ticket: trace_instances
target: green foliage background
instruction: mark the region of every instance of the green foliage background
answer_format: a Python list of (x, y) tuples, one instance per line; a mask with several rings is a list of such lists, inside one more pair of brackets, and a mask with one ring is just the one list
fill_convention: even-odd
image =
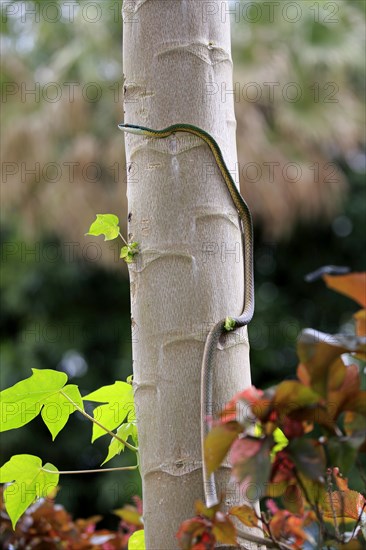
[[(84, 394), (132, 373), (131, 342), (139, 333), (131, 334), (127, 270), (110, 244), (83, 236), (97, 212), (111, 212), (126, 220), (125, 167), (122, 138), (115, 126), (122, 120), (121, 3), (113, 0), (100, 1), (101, 18), (92, 23), (93, 11), (82, 13), (88, 2), (79, 2), (72, 23), (60, 0), (63, 16), (56, 20), (55, 2), (25, 2), (41, 13), (39, 21), (30, 15), (7, 16), (5, 10), (24, 8), (24, 2), (3, 2), (1, 87), (14, 83), (19, 87), (16, 93), (3, 96), (2, 160), (18, 167), (18, 172), (3, 179), (3, 204), (1, 287), (1, 389), (29, 375), (31, 368), (57, 368), (68, 372), (71, 382), (78, 384)], [(324, 331), (353, 330), (348, 321), (358, 306), (324, 288), (323, 282), (305, 284), (303, 275), (325, 264), (347, 265), (354, 271), (365, 269), (365, 159), (362, 127), (364, 2), (352, 0), (330, 2), (339, 8), (337, 23), (328, 23), (324, 0), (315, 3), (319, 8), (318, 20), (310, 9), (314, 2), (300, 2), (304, 14), (295, 25), (277, 14), (271, 22), (264, 15), (255, 21), (254, 4), (266, 14), (269, 2), (241, 2), (247, 16), (233, 23), (234, 80), (240, 83), (273, 81), (302, 83), (303, 101), (292, 103), (278, 96), (273, 103), (266, 96), (253, 103), (240, 97), (237, 102), (239, 162), (294, 161), (303, 167), (310, 162), (337, 164), (336, 184), (328, 185), (305, 176), (297, 186), (284, 182), (278, 175), (273, 183), (242, 181), (242, 189), (253, 211), (255, 223), (256, 314), (250, 327), (253, 384), (263, 388), (293, 375), (296, 364), (295, 343), (299, 330), (307, 325)], [(53, 444), (43, 424), (37, 419), (23, 429), (2, 435), (2, 461), (19, 452), (36, 454), (64, 469), (95, 468), (102, 461), (107, 441), (90, 445), (91, 426), (76, 414)], [(62, 478), (58, 500), (77, 516), (106, 513), (140, 491), (137, 475), (106, 474)], [(37, 81), (43, 86), (56, 81), (65, 90), (64, 82), (76, 82), (74, 101), (64, 93), (56, 103), (20, 94), (22, 83), (30, 88)], [(38, 161), (43, 166), (48, 162), (78, 162), (74, 180), (64, 175), (53, 183), (50, 176), (21, 175), (21, 162), (31, 166)], [(338, 103), (314, 102), (311, 84), (335, 82), (339, 88)], [(101, 171), (97, 178), (84, 176), (80, 167), (95, 162)], [(98, 85), (89, 91), (101, 90), (101, 96), (86, 100), (81, 89), (91, 83)], [(110, 465), (121, 465), (134, 461), (127, 453)]]

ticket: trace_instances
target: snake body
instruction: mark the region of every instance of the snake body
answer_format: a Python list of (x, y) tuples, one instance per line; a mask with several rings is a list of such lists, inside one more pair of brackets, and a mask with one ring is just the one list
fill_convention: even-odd
[[(118, 128), (125, 132), (155, 138), (165, 138), (177, 132), (185, 132), (198, 136), (208, 145), (212, 153), (230, 194), (241, 220), (241, 230), (243, 239), (244, 257), (244, 275), (245, 279), (244, 306), (241, 315), (237, 317), (230, 317), (231, 324), (230, 331), (245, 326), (251, 321), (254, 311), (254, 286), (253, 263), (253, 232), (251, 215), (248, 206), (238, 190), (225, 162), (220, 148), (212, 136), (203, 130), (193, 125), (185, 124), (175, 124), (161, 130), (156, 130), (140, 126), (128, 124), (120, 124)], [(219, 502), (214, 474), (208, 474), (204, 453), (204, 442), (209, 430), (209, 422), (213, 415), (213, 369), (220, 337), (227, 332), (225, 319), (216, 323), (208, 333), (204, 348), (201, 372), (201, 440), (204, 493), (207, 507), (214, 506)]]

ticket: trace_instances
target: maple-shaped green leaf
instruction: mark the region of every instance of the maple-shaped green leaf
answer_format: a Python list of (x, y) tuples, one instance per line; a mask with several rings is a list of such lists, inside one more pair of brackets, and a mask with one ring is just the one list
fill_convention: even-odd
[(96, 217), (97, 218), (91, 225), (87, 234), (85, 235), (99, 236), (104, 235), (106, 241), (112, 240), (118, 237), (120, 232), (119, 224), (119, 220), (117, 216), (112, 214), (97, 214)]
[(145, 550), (145, 542), (144, 531), (145, 530), (141, 529), (137, 531), (136, 531), (129, 537), (128, 542), (128, 550)]
[[(84, 400), (106, 403), (103, 405), (99, 406), (94, 409), (93, 414), (94, 418), (98, 420), (103, 426), (112, 431), (122, 424), (126, 417), (128, 416), (130, 420), (134, 410), (133, 389), (131, 385), (125, 382), (118, 381), (111, 385), (105, 386), (83, 397)], [(106, 431), (96, 424), (93, 424), (92, 442), (103, 435), (106, 435)]]
[[(32, 455), (25, 454), (21, 455), (15, 455), (0, 468), (0, 483), (9, 483), (4, 492), (4, 501), (7, 512), (12, 522), (14, 528), (19, 518), (30, 505), (38, 498), (47, 496), (53, 493), (58, 483), (59, 477), (57, 468), (53, 465), (47, 462), (42, 468), (42, 462), (40, 458)], [(56, 473), (50, 473), (44, 470), (49, 470)]]
[(42, 411), (42, 417), (54, 439), (66, 423), (71, 413), (77, 410), (63, 394), (67, 395), (83, 409), (81, 397), (76, 386), (72, 385), (65, 386), (68, 377), (65, 373), (49, 369), (32, 369), (32, 375), (28, 378), (19, 382), (13, 386), (0, 392), (1, 407), (0, 412), (0, 432), (18, 428), (30, 422)]
[(136, 242), (132, 242), (126, 246), (122, 247), (120, 254), (120, 258), (124, 259), (126, 263), (130, 263), (134, 262), (134, 257), (138, 252), (138, 243)]
[(51, 433), (53, 441), (66, 424), (69, 418), (70, 414), (77, 410), (74, 405), (70, 402), (69, 398), (79, 407), (84, 410), (83, 402), (78, 387), (75, 385), (67, 385), (59, 392), (49, 397), (44, 403), (41, 413), (41, 415), (44, 421)]
[[(117, 430), (116, 434), (121, 440), (127, 441), (130, 436), (134, 443), (137, 444), (137, 429), (136, 424), (131, 422), (127, 422), (122, 424)], [(101, 464), (102, 466), (118, 454), (125, 450), (125, 445), (119, 441), (115, 438), (112, 438), (108, 448), (108, 454), (106, 458)]]

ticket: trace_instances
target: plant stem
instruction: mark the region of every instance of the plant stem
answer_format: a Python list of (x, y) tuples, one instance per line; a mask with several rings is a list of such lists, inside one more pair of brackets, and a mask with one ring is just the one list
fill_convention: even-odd
[(127, 242), (124, 238), (122, 234), (119, 232), (119, 235), (123, 241), (126, 245), (127, 246), (129, 246)]
[(330, 470), (327, 473), (327, 489), (328, 497), (329, 499), (332, 512), (333, 520), (334, 524), (335, 532), (337, 539), (341, 541), (337, 518), (332, 495), (332, 474)]
[(135, 470), (138, 469), (139, 465), (137, 464), (133, 466), (119, 467), (100, 469), (82, 470), (60, 471), (54, 471), (43, 468), (42, 469), (43, 472), (54, 474), (74, 474), (95, 473), (101, 473), (115, 471), (131, 470)]
[(296, 468), (294, 470), (294, 475), (304, 495), (306, 500), (314, 511), (316, 516), (319, 523), (319, 540), (318, 542), (320, 548), (323, 543), (325, 531), (324, 521), (320, 512), (317, 499), (314, 498), (314, 504), (311, 500), (306, 488), (301, 479)]
[(104, 426), (98, 421), (87, 413), (82, 409), (75, 403), (73, 401), (69, 396), (62, 391), (59, 392), (84, 416), (92, 422), (99, 426), (99, 427), (105, 431), (115, 439), (128, 448), (132, 451), (137, 452), (138, 452), (138, 448), (125, 441), (119, 437), (113, 432)]

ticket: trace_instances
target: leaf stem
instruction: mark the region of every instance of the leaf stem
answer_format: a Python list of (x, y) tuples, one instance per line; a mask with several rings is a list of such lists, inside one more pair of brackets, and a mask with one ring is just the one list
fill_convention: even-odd
[(92, 422), (99, 426), (99, 427), (105, 431), (115, 439), (128, 448), (132, 451), (138, 452), (138, 448), (132, 445), (118, 436), (112, 431), (107, 428), (97, 420), (91, 416), (87, 413), (74, 402), (67, 394), (62, 391), (60, 392), (80, 413)]
[(126, 246), (130, 246), (129, 245), (121, 233), (119, 231), (119, 235), (123, 241), (126, 245)]
[(139, 468), (139, 464), (137, 464), (133, 466), (119, 467), (117, 467), (101, 469), (81, 470), (59, 471), (54, 471), (43, 468), (41, 470), (47, 473), (60, 474), (74, 474), (95, 473), (101, 473), (115, 471), (131, 470), (135, 470)]

